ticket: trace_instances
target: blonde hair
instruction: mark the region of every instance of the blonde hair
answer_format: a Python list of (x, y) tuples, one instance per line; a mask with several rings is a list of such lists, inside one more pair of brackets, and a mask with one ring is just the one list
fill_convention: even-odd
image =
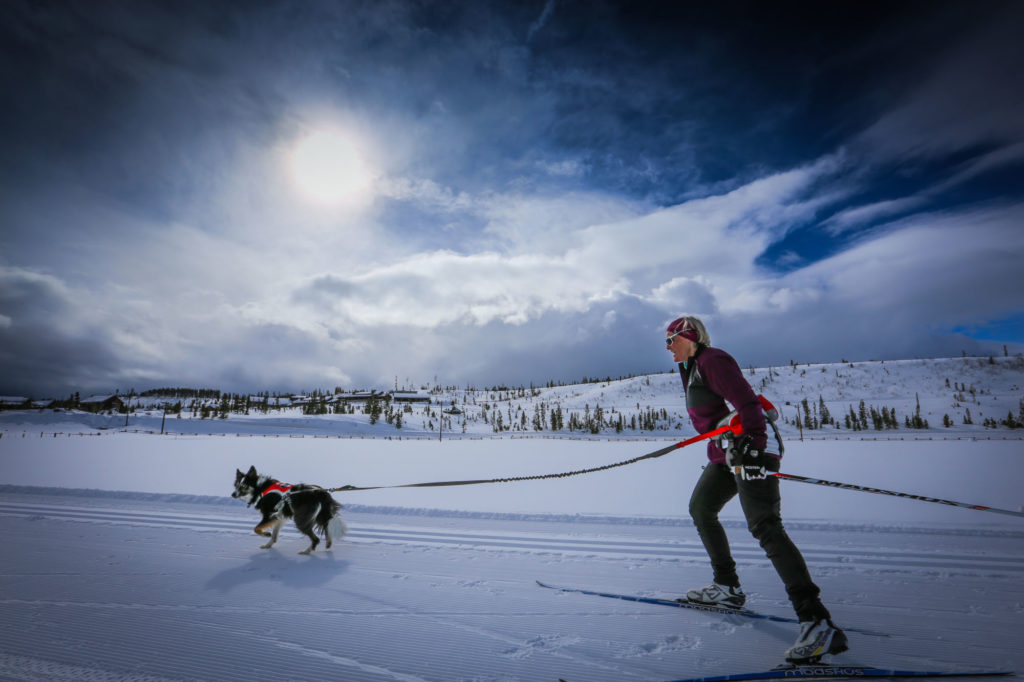
[(702, 321), (698, 318), (694, 316), (684, 316), (679, 318), (671, 324), (669, 329), (673, 332), (678, 332), (691, 329), (697, 332), (698, 336), (697, 343), (706, 346), (711, 346), (710, 337)]

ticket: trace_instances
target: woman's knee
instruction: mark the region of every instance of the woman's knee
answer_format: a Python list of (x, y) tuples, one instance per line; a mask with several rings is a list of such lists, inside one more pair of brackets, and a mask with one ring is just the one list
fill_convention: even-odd
[(763, 545), (785, 534), (784, 526), (782, 524), (781, 518), (775, 515), (767, 515), (752, 521), (748, 520), (748, 529), (752, 536), (756, 539)]
[(705, 527), (711, 524), (717, 523), (718, 518), (718, 514), (716, 510), (702, 503), (695, 498), (690, 500), (689, 509), (689, 514), (695, 525), (699, 528)]

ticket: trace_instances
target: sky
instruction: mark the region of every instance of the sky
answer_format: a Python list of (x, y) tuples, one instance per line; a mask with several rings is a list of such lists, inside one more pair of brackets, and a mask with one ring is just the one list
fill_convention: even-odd
[(178, 385), (236, 392), (383, 387), (524, 385), (673, 370), (662, 340), (667, 323), (685, 313), (703, 318), (714, 345), (729, 351), (742, 366), (1022, 352), (1024, 348), (1024, 51), (1017, 39), (1024, 6), (1017, 2), (779, 3), (614, 2), (553, 0), (457, 3), (423, 1), (11, 2), (0, 8), (0, 392), (43, 397)]

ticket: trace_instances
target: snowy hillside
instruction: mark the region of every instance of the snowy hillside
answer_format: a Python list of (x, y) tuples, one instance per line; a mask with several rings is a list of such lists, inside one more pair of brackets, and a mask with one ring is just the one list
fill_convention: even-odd
[[(226, 412), (223, 419), (216, 416), (217, 399), (189, 401), (158, 396), (128, 399), (133, 411), (129, 416), (65, 411), (55, 415), (43, 410), (0, 412), (0, 432), (55, 428), (66, 431), (121, 428), (179, 433), (299, 434), (397, 438), (514, 435), (641, 438), (693, 434), (685, 410), (678, 373), (668, 373), (563, 386), (490, 389), (423, 387), (431, 403), (395, 403), (373, 424), (364, 403), (330, 403), (328, 414), (310, 415), (299, 406)], [(751, 386), (779, 406), (783, 417), (782, 430), (785, 438), (1024, 437), (1010, 425), (1024, 426), (1024, 357), (930, 359), (849, 363), (803, 364), (743, 370)], [(183, 402), (181, 414), (162, 414), (161, 406)], [(871, 417), (885, 411), (894, 417), (888, 425)], [(833, 420), (823, 424), (822, 404)], [(200, 407), (206, 405), (211, 415), (203, 419)], [(555, 421), (554, 412), (560, 411), (560, 426)], [(393, 418), (401, 413), (401, 425)]]

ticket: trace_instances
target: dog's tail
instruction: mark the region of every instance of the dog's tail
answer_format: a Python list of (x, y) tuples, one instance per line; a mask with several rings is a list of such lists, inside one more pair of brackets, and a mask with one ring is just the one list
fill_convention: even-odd
[(346, 534), (348, 530), (347, 526), (340, 517), (335, 516), (331, 518), (327, 525), (326, 533), (332, 542), (339, 540)]
[(316, 524), (324, 537), (332, 541), (337, 540), (344, 536), (347, 532), (347, 525), (337, 516), (338, 512), (342, 507), (330, 494), (325, 492), (324, 497), (321, 501), (321, 506), (316, 518)]

